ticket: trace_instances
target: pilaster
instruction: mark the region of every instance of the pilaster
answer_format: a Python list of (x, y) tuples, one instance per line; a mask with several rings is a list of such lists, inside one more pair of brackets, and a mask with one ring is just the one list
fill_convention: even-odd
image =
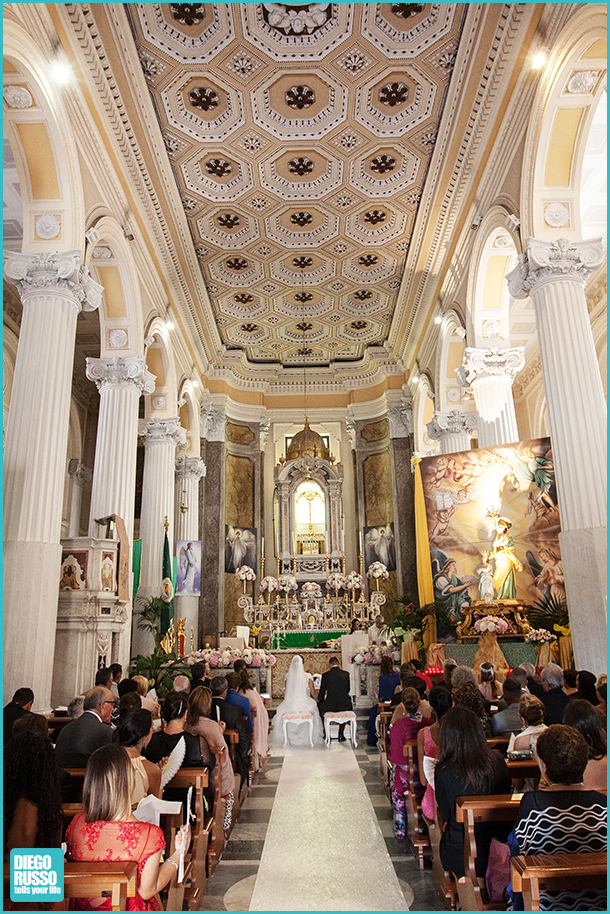
[(428, 438), (440, 441), (441, 454), (447, 454), (470, 450), (472, 445), (472, 436), (477, 427), (477, 413), (454, 410), (448, 412), (435, 411), (432, 420), (427, 424)]
[(489, 447), (516, 442), (519, 438), (512, 389), (513, 382), (516, 375), (524, 366), (524, 347), (505, 349), (495, 347), (481, 349), (468, 347), (464, 351), (462, 366), (457, 370), (458, 382), (465, 386), (472, 385), (479, 419), (478, 424), (478, 439), (480, 447)]
[[(175, 460), (175, 540), (200, 540), (199, 505), (199, 481), (206, 476), (207, 468), (202, 459), (181, 457)], [(198, 636), (199, 596), (175, 594), (175, 608), (176, 618), (185, 618), (187, 640), (190, 644), (190, 632), (193, 628), (194, 645), (199, 646)]]

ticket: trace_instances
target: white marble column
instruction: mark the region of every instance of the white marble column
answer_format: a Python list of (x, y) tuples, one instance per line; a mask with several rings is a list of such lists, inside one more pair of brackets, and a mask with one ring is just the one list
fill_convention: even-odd
[[(206, 466), (201, 458), (179, 457), (175, 462), (175, 540), (200, 540), (199, 531), (199, 480), (206, 475)], [(198, 647), (199, 596), (175, 594), (175, 617), (186, 619), (185, 627), (187, 638), (187, 654), (190, 650), (190, 636), (192, 627), (194, 644)]]
[(428, 437), (439, 441), (441, 453), (447, 454), (471, 450), (472, 445), (472, 435), (477, 426), (477, 413), (453, 410), (449, 412), (435, 411), (431, 422), (427, 423)]
[(560, 541), (576, 666), (599, 674), (606, 671), (606, 475), (607, 471), (606, 406), (584, 292), (588, 276), (604, 262), (603, 239), (572, 243), (565, 238), (551, 243), (527, 237), (525, 254), (520, 255), (517, 267), (507, 277), (511, 295), (518, 298), (532, 297), (535, 309), (547, 406), (555, 467), (562, 530)]
[[(144, 357), (139, 357), (87, 359), (87, 377), (95, 382), (100, 394), (100, 399), (89, 525), (89, 537), (96, 534), (95, 518), (116, 514), (124, 520), (129, 544), (129, 568), (131, 581), (131, 551), (133, 540), (135, 487), (139, 397), (143, 394), (151, 394), (155, 388), (155, 377), (147, 370)], [(131, 604), (128, 604), (124, 632), (121, 637), (118, 662), (127, 670), (130, 656), (131, 622)]]
[[(142, 503), (140, 521), (140, 534), (142, 543), (141, 577), (135, 604), (146, 602), (151, 596), (160, 596), (162, 577), (162, 568), (165, 516), (171, 525), (168, 534), (171, 552), (174, 541), (172, 529), (174, 518), (174, 482), (176, 447), (186, 447), (186, 432), (181, 426), (178, 418), (153, 418), (139, 422), (138, 433), (144, 440), (145, 450), (142, 490)], [(139, 629), (134, 617), (132, 640), (132, 656), (142, 653), (149, 654), (154, 647), (152, 637)]]
[(472, 385), (478, 416), (478, 447), (491, 447), (515, 442), (519, 440), (512, 390), (513, 381), (517, 373), (524, 365), (524, 348), (501, 349), (496, 347), (487, 349), (465, 348), (462, 366), (457, 371), (459, 383)]
[(76, 458), (71, 458), (68, 462), (67, 512), (65, 532), (62, 537), (72, 538), (80, 536), (80, 521), (83, 491), (91, 491), (93, 471)]
[(4, 449), (4, 693), (8, 701), (17, 687), (28, 686), (34, 690), (34, 710), (48, 712), (51, 708), (51, 690), (61, 555), (60, 543), (76, 325), (79, 312), (98, 308), (103, 287), (91, 280), (88, 269), (82, 266), (80, 250), (54, 254), (5, 254), (4, 278), (18, 288), (24, 305)]

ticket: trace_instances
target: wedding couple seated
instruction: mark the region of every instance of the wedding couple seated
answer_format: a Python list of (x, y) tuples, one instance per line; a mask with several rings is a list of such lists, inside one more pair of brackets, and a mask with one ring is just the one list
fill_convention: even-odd
[(351, 726), (352, 742), (355, 746), (355, 715), (351, 708), (351, 699), (349, 695), (349, 674), (341, 670), (335, 657), (331, 659), (331, 667), (322, 677), (319, 694), (316, 694), (312, 676), (304, 670), (302, 658), (297, 655), (292, 660), (286, 679), (285, 698), (276, 711), (271, 738), (271, 748), (280, 749), (286, 746), (320, 746), (325, 742), (322, 721), (324, 716), (327, 728), (326, 745), (330, 744), (330, 717), (342, 716), (335, 722), (339, 723), (339, 741), (346, 741), (342, 731), (348, 722)]

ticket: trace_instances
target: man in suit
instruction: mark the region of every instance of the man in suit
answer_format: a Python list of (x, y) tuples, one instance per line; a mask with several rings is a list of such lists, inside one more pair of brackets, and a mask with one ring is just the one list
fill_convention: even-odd
[(192, 679), (191, 682), (191, 691), (200, 686), (210, 688), (211, 680), (209, 677), (209, 666), (207, 662), (196, 662), (191, 668)]
[[(322, 675), (318, 697), (318, 708), (323, 721), (325, 713), (329, 711), (341, 711), (352, 710), (352, 703), (350, 695), (350, 680), (349, 673), (341, 669), (338, 659), (334, 657), (330, 659), (330, 669)], [(339, 724), (339, 741), (345, 741), (344, 732), (345, 724)]]
[(557, 664), (549, 663), (542, 669), (541, 676), (544, 691), (542, 696), (542, 700), (545, 706), (544, 723), (548, 726), (555, 724), (561, 724), (563, 720), (563, 713), (567, 704), (569, 703), (570, 697), (563, 691), (564, 681), (563, 670)]
[(15, 692), (11, 701), (3, 708), (3, 742), (5, 746), (12, 739), (12, 730), (14, 722), (18, 719), (30, 713), (34, 697), (34, 692), (29, 688), (25, 687), (19, 689)]
[(228, 682), (226, 676), (216, 676), (211, 681), (210, 688), (213, 696), (212, 703), (211, 718), (218, 721), (225, 721), (226, 728), (237, 730), (239, 735), (239, 742), (236, 748), (236, 766), (242, 783), (247, 782), (250, 762), (250, 742), (248, 738), (244, 718), (240, 708), (226, 701), (226, 697), (228, 689)]
[(110, 689), (98, 686), (91, 689), (86, 693), (83, 705), (83, 714), (64, 726), (58, 736), (56, 746), (56, 755), (59, 768), (85, 768), (90, 756), (99, 748), (111, 742), (112, 730), (109, 723), (115, 700)]
[(506, 709), (498, 712), (492, 718), (492, 728), (494, 736), (503, 737), (509, 737), (513, 733), (518, 734), (523, 728), (523, 724), (519, 712), (519, 704), (522, 693), (521, 688), (521, 683), (516, 679), (510, 677), (505, 680), (503, 687), (503, 697), (507, 705)]

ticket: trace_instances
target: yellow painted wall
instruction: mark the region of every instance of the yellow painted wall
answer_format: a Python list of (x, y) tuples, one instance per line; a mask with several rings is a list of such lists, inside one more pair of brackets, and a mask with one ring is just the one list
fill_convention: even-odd
[(59, 186), (51, 144), (45, 125), (41, 123), (28, 124), (22, 123), (16, 125), (23, 147), (30, 178), (32, 197), (36, 199), (60, 199)]
[(507, 256), (493, 256), (489, 258), (485, 278), (482, 305), (483, 309), (500, 309), (502, 305), (502, 295), (504, 284), (504, 278), (509, 259)]
[(161, 350), (149, 348), (146, 353), (146, 363), (149, 371), (156, 376), (156, 387), (165, 387), (165, 374), (162, 357)]
[(551, 134), (549, 145), (549, 152), (546, 165), (545, 185), (549, 187), (569, 187), (574, 150), (580, 124), (583, 114), (583, 108), (564, 108), (557, 111)]
[(104, 286), (106, 307), (108, 317), (113, 318), (126, 317), (126, 306), (122, 281), (118, 266), (99, 267), (100, 282)]

